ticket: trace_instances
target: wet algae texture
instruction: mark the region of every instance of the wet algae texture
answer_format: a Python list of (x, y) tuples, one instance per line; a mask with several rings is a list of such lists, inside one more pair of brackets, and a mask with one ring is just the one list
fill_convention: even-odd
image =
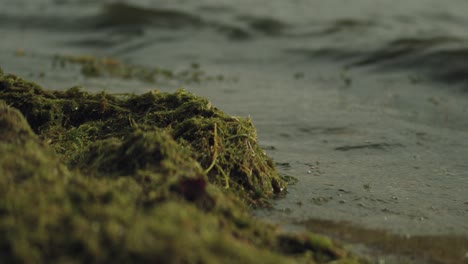
[[(167, 69), (146, 67), (137, 65), (127, 64), (115, 58), (109, 57), (104, 57), (100, 58), (88, 55), (75, 56), (71, 55), (55, 55), (53, 62), (53, 67), (65, 68), (71, 65), (78, 65), (82, 75), (89, 78), (98, 77), (105, 77), (125, 79), (135, 79), (143, 82), (154, 83), (163, 83), (172, 81), (176, 81), (179, 83), (196, 83), (219, 80), (218, 81), (226, 80), (225, 76), (221, 75), (213, 76), (206, 74), (201, 68), (199, 64), (195, 63), (191, 64), (190, 67), (180, 71), (174, 71)], [(24, 51), (18, 50), (16, 54), (19, 54), (16, 56), (25, 56)]]
[(104, 262), (147, 263), (358, 263), (347, 252), (327, 238), (311, 234), (296, 235), (283, 233), (275, 227), (252, 218), (247, 207), (262, 205), (270, 198), (284, 190), (286, 183), (277, 173), (272, 162), (257, 145), (255, 131), (250, 120), (231, 117), (216, 109), (206, 100), (182, 90), (172, 93), (151, 92), (141, 95), (126, 95), (92, 94), (73, 88), (63, 91), (48, 91), (33, 83), (12, 75), (0, 74), (0, 263), (89, 263)]

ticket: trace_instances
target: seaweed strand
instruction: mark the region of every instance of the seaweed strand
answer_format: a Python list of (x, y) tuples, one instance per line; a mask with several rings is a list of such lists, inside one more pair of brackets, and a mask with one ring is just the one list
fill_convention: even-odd
[(213, 144), (214, 154), (213, 152), (212, 162), (209, 167), (205, 170), (205, 173), (208, 174), (214, 166), (216, 162), (218, 154), (218, 150), (217, 152), (218, 146), (217, 142), (218, 137), (217, 132), (217, 125), (218, 124), (214, 123), (214, 134), (213, 138), (214, 142)]

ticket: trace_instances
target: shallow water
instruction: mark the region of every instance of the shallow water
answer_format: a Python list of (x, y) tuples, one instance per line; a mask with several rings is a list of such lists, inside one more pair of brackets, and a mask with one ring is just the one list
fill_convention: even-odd
[[(106, 90), (110, 92), (143, 92), (154, 88), (171, 91), (180, 86), (210, 99), (215, 105), (233, 115), (251, 116), (257, 128), (260, 142), (276, 161), (282, 173), (296, 177), (299, 182), (290, 187), (286, 196), (274, 202), (274, 209), (256, 211), (257, 215), (292, 228), (302, 228), (301, 223), (311, 219), (344, 221), (360, 227), (385, 230), (402, 235), (460, 235), (468, 237), (468, 84), (468, 2), (460, 0), (437, 1), (433, 0), (379, 1), (312, 0), (162, 1), (141, 0), (129, 1), (3, 0), (0, 12), (0, 68), (34, 80), (47, 87), (61, 89), (80, 84), (92, 90)], [(158, 81), (152, 83), (112, 78), (87, 78), (80, 74), (78, 66), (57, 67), (53, 62), (55, 55), (80, 55), (85, 54), (115, 57), (127, 63), (149, 67), (162, 67), (178, 70), (197, 62), (209, 74), (223, 76), (223, 80), (202, 82)]]

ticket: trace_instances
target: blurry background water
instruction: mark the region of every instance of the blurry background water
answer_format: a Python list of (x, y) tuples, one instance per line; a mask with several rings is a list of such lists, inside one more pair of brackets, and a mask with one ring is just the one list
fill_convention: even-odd
[[(287, 196), (274, 202), (274, 209), (256, 211), (257, 215), (292, 228), (310, 219), (345, 221), (361, 227), (389, 230), (397, 234), (414, 235), (446, 234), (468, 236), (468, 3), (464, 0), (289, 0), (198, 0), (132, 0), (128, 1), (62, 0), (0, 0), (0, 65), (6, 73), (14, 73), (35, 81), (48, 88), (61, 89), (81, 84), (90, 90), (140, 93), (152, 89), (171, 91), (180, 86), (210, 99), (215, 105), (233, 115), (251, 116), (257, 128), (260, 142), (276, 161), (282, 173), (298, 178), (298, 183), (290, 187)], [(103, 77), (93, 78), (85, 76), (73, 65), (57, 66), (56, 56), (85, 55), (112, 57), (131, 65), (150, 68), (161, 67), (177, 71), (195, 68), (201, 75), (216, 76), (205, 80), (155, 79), (147, 80)]]

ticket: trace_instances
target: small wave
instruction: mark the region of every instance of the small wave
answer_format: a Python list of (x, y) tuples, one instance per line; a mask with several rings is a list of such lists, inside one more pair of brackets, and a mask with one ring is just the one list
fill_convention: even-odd
[(213, 4), (209, 5), (203, 5), (198, 7), (198, 10), (201, 12), (214, 13), (218, 14), (222, 13), (227, 14), (233, 13), (234, 11), (231, 7), (223, 5), (220, 5)]
[(426, 75), (433, 80), (445, 83), (468, 83), (468, 42), (456, 37), (440, 36), (428, 38), (404, 38), (393, 41), (386, 45), (382, 48), (369, 53), (362, 53), (362, 58), (349, 66), (373, 66), (378, 69), (387, 70), (393, 69), (398, 70), (412, 70), (417, 71)]
[(313, 61), (322, 60), (329, 60), (342, 61), (345, 67), (372, 67), (372, 69), (384, 72), (408, 70), (416, 72), (426, 75), (428, 79), (444, 83), (461, 84), (468, 84), (468, 42), (460, 38), (449, 36), (434, 36), (432, 37), (414, 37), (398, 38), (388, 42), (379, 48), (366, 50), (355, 47), (338, 46), (332, 47), (303, 48), (285, 49), (282, 51), (289, 56), (299, 56), (307, 60)]
[(390, 61), (393, 62), (406, 59), (411, 56), (415, 56), (424, 52), (431, 48), (437, 47), (442, 45), (460, 42), (462, 40), (454, 37), (440, 36), (434, 36), (436, 37), (422, 38), (418, 38), (414, 37), (408, 38), (400, 38), (392, 41), (384, 46), (384, 47), (374, 51), (372, 51), (363, 58), (358, 60), (353, 66), (361, 66), (375, 64), (380, 64), (385, 63)]
[(375, 26), (375, 23), (371, 21), (366, 20), (362, 20), (350, 18), (342, 18), (344, 19), (339, 19), (334, 21), (328, 26), (320, 32), (319, 33), (319, 34), (324, 35), (335, 34), (344, 32), (348, 33), (353, 32), (351, 33), (361, 32), (370, 28), (371, 27)]
[[(447, 50), (441, 50), (435, 51), (425, 56), (421, 62), (422, 63), (426, 62), (426, 63), (430, 68), (432, 74), (435, 79), (448, 83), (468, 83), (468, 47), (464, 48)], [(465, 90), (468, 92), (468, 89)]]
[(66, 32), (79, 30), (83, 29), (83, 25), (77, 17), (64, 15), (60, 14), (43, 16), (45, 15), (21, 14), (6, 14), (0, 13), (0, 27), (5, 28), (10, 28), (15, 29), (19, 28), (22, 30), (38, 30), (58, 32)]
[(261, 17), (247, 16), (239, 16), (238, 19), (240, 21), (247, 24), (248, 27), (254, 31), (267, 35), (272, 36), (282, 35), (289, 27), (289, 25), (277, 19), (269, 17)]
[(146, 8), (134, 5), (123, 3), (113, 3), (109, 4), (104, 4), (103, 12), (99, 17), (97, 27), (104, 27), (128, 26), (143, 25), (150, 25), (170, 28), (191, 27), (199, 27), (204, 25), (205, 23), (202, 18), (195, 15), (177, 10), (149, 8)]
[(212, 29), (226, 36), (231, 39), (240, 40), (247, 39), (252, 35), (243, 28), (216, 21), (206, 20), (198, 15), (178, 10), (168, 9), (146, 8), (123, 3), (114, 3), (104, 5), (103, 13), (98, 16), (96, 26), (99, 28), (131, 27), (130, 28), (151, 26), (152, 28), (156, 27), (170, 29), (180, 29), (184, 28), (199, 29), (205, 28)]
[(309, 60), (323, 59), (330, 60), (337, 60), (337, 61), (350, 59), (356, 57), (356, 51), (343, 49), (339, 48), (329, 47), (322, 47), (318, 48), (287, 48), (282, 51), (288, 56), (292, 55), (295, 56), (299, 56), (304, 59)]

